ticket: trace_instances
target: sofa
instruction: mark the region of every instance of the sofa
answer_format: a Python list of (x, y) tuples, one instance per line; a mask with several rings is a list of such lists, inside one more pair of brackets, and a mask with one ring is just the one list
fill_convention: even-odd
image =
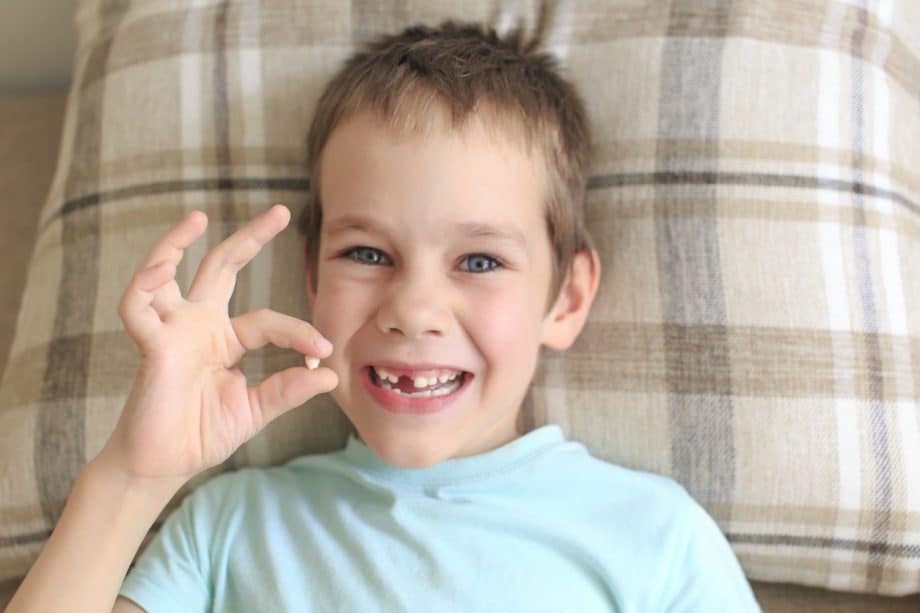
[[(60, 93), (0, 96), (0, 150), (3, 162), (0, 166), (0, 193), (7, 195), (0, 211), (0, 241), (3, 256), (0, 260), (0, 354), (0, 374), (5, 366), (20, 302), (28, 262), (33, 249), (40, 207), (52, 178), (66, 100), (66, 91)], [(916, 613), (920, 608), (920, 593), (904, 597), (889, 597), (824, 590), (785, 583), (755, 582), (751, 584), (765, 613), (807, 612), (812, 613)], [(19, 584), (19, 578), (0, 582), (0, 609), (4, 608)]]
[[(110, 234), (104, 237), (107, 241), (122, 241), (116, 244), (128, 252), (137, 241), (149, 242), (150, 237), (155, 236), (158, 224), (169, 223), (176, 211), (173, 194), (151, 194), (116, 211), (116, 207), (107, 207), (101, 213), (103, 222), (98, 226), (81, 225), (81, 209), (97, 214), (88, 200), (86, 191), (90, 197), (101, 194), (128, 194), (127, 198), (132, 198), (132, 185), (153, 184), (158, 180), (165, 184), (164, 177), (155, 174), (175, 167), (155, 166), (160, 163), (175, 161), (164, 155), (144, 157), (148, 153), (143, 148), (150, 144), (163, 146), (165, 153), (175, 152), (172, 142), (169, 142), (173, 126), (141, 125), (137, 121), (137, 112), (163, 113), (165, 118), (169, 110), (164, 111), (150, 102), (162, 94), (161, 103), (176, 99), (167, 89), (173, 84), (175, 49), (171, 46), (177, 43), (172, 31), (158, 23), (158, 20), (174, 18), (173, 24), (183, 28), (183, 43), (202, 45), (206, 54), (189, 55), (189, 61), (181, 63), (182, 69), (201, 70), (202, 75), (216, 74), (209, 69), (210, 54), (224, 58), (222, 46), (214, 47), (211, 28), (230, 23), (244, 31), (261, 19), (276, 21), (266, 26), (291, 37), (317, 35), (320, 52), (338, 58), (344, 51), (337, 37), (343, 35), (333, 28), (309, 30), (316, 22), (292, 24), (289, 29), (278, 15), (267, 12), (259, 17), (226, 10), (226, 4), (209, 5), (193, 16), (200, 17), (200, 22), (186, 18), (191, 12), (179, 19), (165, 10), (158, 15), (151, 5), (132, 5), (130, 9), (116, 3), (86, 1), (80, 3), (81, 9), (78, 13), (84, 43), (81, 48), (84, 51), (74, 64), (80, 70), (77, 81), (84, 86), (78, 92), (80, 104), (71, 104), (66, 93), (6, 97), (0, 103), (0, 151), (3, 151), (4, 165), (0, 168), (0, 188), (6, 196), (0, 221), (0, 244), (6, 257), (0, 262), (4, 290), (0, 302), (0, 381), (13, 390), (37, 389), (34, 381), (20, 386), (20, 378), (39, 378), (42, 371), (35, 360), (43, 357), (34, 350), (49, 339), (30, 339), (28, 331), (44, 325), (42, 318), (48, 319), (40, 298), (44, 297), (43, 282), (50, 286), (61, 271), (56, 268), (62, 243), (53, 232), (64, 215), (75, 225), (67, 226), (77, 233), (66, 237), (71, 254), (80, 253), (79, 247), (74, 248), (82, 237), (79, 233), (95, 233), (100, 226)], [(910, 509), (882, 528), (887, 529), (881, 540), (870, 540), (882, 533), (876, 525), (876, 533), (871, 533), (873, 526), (863, 526), (859, 518), (853, 525), (834, 524), (822, 519), (818, 528), (805, 526), (795, 514), (796, 493), (807, 484), (815, 485), (814, 491), (803, 494), (821, 495), (820, 480), (801, 479), (808, 471), (801, 471), (801, 474), (782, 473), (788, 466), (795, 466), (798, 458), (808, 458), (809, 444), (821, 442), (820, 438), (807, 439), (808, 430), (747, 430), (744, 413), (734, 414), (735, 440), (748, 445), (747, 451), (739, 452), (737, 466), (746, 467), (747, 472), (739, 470), (732, 478), (738, 480), (729, 487), (730, 494), (709, 487), (720, 482), (720, 475), (703, 461), (696, 467), (698, 470), (687, 469), (683, 474), (691, 494), (698, 496), (728, 534), (748, 574), (754, 577), (755, 594), (765, 611), (920, 611), (920, 593), (910, 587), (916, 582), (916, 569), (910, 566), (913, 551), (909, 542), (914, 525)], [(4, 477), (13, 486), (2, 491), (17, 491), (23, 501), (37, 508), (32, 492), (41, 487), (41, 512), (28, 518), (31, 523), (6, 526), (0, 531), (0, 545), (4, 546), (6, 570), (22, 568), (25, 560), (33, 556), (48, 523), (52, 521), (65, 498), (73, 472), (79, 469), (79, 462), (83, 455), (90, 456), (103, 441), (120, 407), (117, 404), (118, 395), (124, 392), (126, 375), (130, 374), (132, 362), (125, 360), (110, 360), (103, 364), (100, 360), (87, 360), (97, 370), (89, 372), (100, 387), (79, 392), (83, 395), (78, 401), (87, 403), (79, 409), (92, 420), (85, 435), (86, 449), (80, 448), (80, 457), (68, 459), (61, 472), (35, 470), (33, 474), (32, 455), (19, 451), (16, 455), (21, 464), (6, 463)], [(731, 37), (732, 53), (726, 53), (724, 57), (733, 60), (743, 53), (752, 52), (751, 57), (764, 58), (777, 51), (769, 45), (771, 37), (776, 35), (777, 25), (782, 23), (785, 12), (792, 14), (800, 10), (802, 18), (828, 18), (839, 26), (841, 23), (846, 35), (858, 36), (860, 23), (873, 16), (846, 3), (830, 3), (825, 14), (816, 13), (813, 9), (818, 3), (748, 3), (741, 0), (734, 3), (735, 11), (729, 11), (729, 26), (719, 22), (719, 9), (701, 8), (698, 14), (691, 4), (674, 4), (670, 13), (656, 9), (665, 4), (650, 2), (640, 11), (630, 3), (617, 3), (617, 6), (626, 7), (611, 22), (618, 35), (630, 34), (622, 48), (635, 54), (632, 57), (641, 57), (647, 50), (641, 46), (646, 39), (653, 48), (655, 37), (640, 38), (632, 34), (641, 30), (644, 37), (649, 26), (643, 24), (650, 23), (656, 27), (668, 26), (667, 33), (691, 32), (702, 39), (711, 34), (709, 27), (726, 27), (747, 36)], [(575, 395), (572, 408), (564, 411), (553, 404), (553, 385), (571, 372), (561, 359), (553, 358), (535, 380), (535, 394), (527, 408), (528, 416), (537, 423), (555, 419), (564, 423), (574, 438), (580, 438), (594, 451), (604, 458), (647, 470), (660, 470), (662, 473), (682, 469), (679, 459), (666, 458), (666, 462), (654, 450), (667, 449), (671, 434), (655, 430), (662, 425), (651, 420), (658, 410), (651, 393), (645, 395), (652, 399), (631, 409), (628, 402), (601, 416), (589, 413), (593, 410), (591, 394), (585, 393), (582, 381), (581, 395)], [(736, 387), (728, 389), (738, 408), (751, 399), (770, 399), (770, 392), (788, 376), (791, 383), (803, 386), (787, 390), (788, 398), (778, 405), (782, 410), (784, 407), (820, 408), (821, 385), (837, 382), (832, 371), (830, 377), (791, 376), (800, 362), (805, 369), (822, 365), (822, 360), (829, 356), (818, 353), (823, 347), (815, 341), (826, 338), (805, 326), (799, 328), (777, 326), (768, 329), (773, 336), (757, 336), (758, 324), (770, 323), (761, 319), (750, 326), (739, 325), (740, 321), (730, 321), (736, 331), (754, 331), (750, 336), (734, 337), (736, 343), (741, 339), (742, 345), (730, 345), (736, 353), (749, 361), (741, 361), (729, 375), (735, 377)], [(795, 132), (774, 135), (759, 126), (733, 126), (733, 117), (745, 117), (745, 104), (763, 103), (761, 98), (746, 98), (741, 94), (724, 98), (722, 131), (717, 136), (723, 140), (715, 152), (704, 148), (712, 145), (713, 139), (692, 140), (701, 134), (689, 134), (690, 139), (668, 138), (658, 140), (659, 154), (663, 150), (664, 154), (658, 156), (668, 163), (681, 162), (684, 158), (695, 164), (699, 155), (705, 166), (693, 177), (706, 179), (706, 160), (711, 161), (713, 154), (724, 167), (730, 164), (751, 164), (745, 176), (766, 177), (763, 170), (758, 170), (757, 164), (779, 166), (787, 163), (786, 171), (798, 164), (803, 169), (813, 162), (814, 150), (795, 146)], [(636, 392), (635, 386), (640, 386), (638, 392), (657, 392), (654, 376), (661, 355), (643, 356), (641, 346), (629, 344), (642, 339), (633, 332), (652, 329), (632, 325), (627, 316), (637, 315), (641, 299), (630, 303), (627, 299), (612, 306), (608, 295), (599, 315), (610, 319), (595, 329), (618, 334), (610, 344), (619, 353), (603, 356), (592, 363), (607, 367), (608, 370), (592, 374), (595, 377), (610, 375), (614, 392), (618, 393), (620, 387), (628, 392)], [(648, 174), (663, 186), (655, 186), (655, 198), (646, 196), (646, 203), (653, 201), (675, 208), (656, 212), (661, 219), (712, 215), (723, 216), (728, 227), (744, 229), (742, 225), (730, 225), (738, 221), (733, 217), (738, 213), (731, 208), (738, 204), (742, 219), (746, 213), (755, 221), (751, 222), (755, 231), (766, 229), (776, 233), (776, 226), (768, 226), (762, 212), (752, 215), (753, 208), (742, 209), (749, 204), (745, 185), (719, 186), (719, 197), (722, 207), (714, 212), (691, 208), (701, 202), (691, 188), (688, 192), (669, 191), (667, 165), (653, 167), (656, 172)], [(306, 49), (314, 40), (281, 40), (280, 46), (265, 47), (264, 54), (278, 54), (273, 56), (279, 62), (270, 66), (290, 71), (289, 73), (265, 72), (276, 80), (270, 93), (290, 101), (292, 92), (314, 91), (321, 79), (315, 79), (333, 63)], [(267, 172), (278, 172), (282, 174), (276, 180), (283, 187), (291, 184), (283, 173), (288, 172), (288, 177), (298, 168), (298, 152), (295, 145), (301, 131), (297, 122), (306, 114), (303, 109), (283, 106), (271, 96), (245, 96), (250, 83), (242, 83), (242, 89), (219, 90), (229, 96), (232, 104), (239, 104), (244, 109), (255, 99), (266, 105), (266, 109), (282, 112), (282, 118), (268, 115), (275, 126), (296, 125), (291, 131), (290, 142), (266, 150), (271, 155), (279, 156), (262, 169)], [(600, 177), (632, 178), (634, 169), (647, 170), (643, 165), (649, 158), (648, 145), (639, 139), (629, 140), (633, 117), (618, 108), (601, 106), (601, 96), (615, 95), (606, 89), (595, 92), (599, 96), (593, 99), (598, 104), (593, 109), (596, 112), (600, 108), (615, 114), (607, 128), (613, 133), (620, 129), (621, 140), (614, 141), (604, 162), (608, 167)], [(285, 433), (280, 428), (267, 433), (267, 438), (246, 447), (234, 458), (233, 464), (221, 468), (228, 469), (254, 463), (276, 462), (305, 448), (315, 451), (335, 444), (334, 437), (326, 437), (323, 441), (293, 441), (292, 433), (302, 432), (297, 423)], [(603, 191), (611, 186), (595, 185), (588, 217), (606, 224), (605, 228), (639, 228), (639, 225), (628, 225), (641, 216), (636, 204), (636, 194), (641, 196), (641, 185), (627, 196), (628, 188), (612, 194)], [(903, 207), (892, 212), (874, 211), (867, 225), (899, 228), (902, 245), (910, 243), (911, 222), (904, 222), (904, 209), (916, 206), (915, 185), (910, 164), (905, 173), (904, 168), (895, 168), (892, 177), (905, 178), (904, 184), (888, 188)], [(699, 357), (703, 365), (694, 368), (693, 360), (678, 362), (681, 367), (691, 367), (686, 378), (665, 391), (673, 398), (693, 395), (694, 385), (709, 384), (706, 360), (713, 360), (704, 344), (712, 339), (705, 334), (712, 330), (706, 326), (665, 327), (666, 330), (687, 336), (679, 340), (704, 343)], [(747, 276), (734, 277), (736, 281), (754, 279), (748, 286), (729, 287), (727, 292), (737, 291), (736, 295), (726, 294), (726, 300), (737, 300), (736, 304), (745, 304), (748, 296), (764, 289), (757, 286), (757, 271), (772, 270), (770, 266), (776, 266), (769, 260), (774, 254), (766, 250), (760, 242), (737, 246), (740, 247), (736, 253), (750, 255), (749, 262), (741, 262), (731, 272), (743, 271)], [(123, 350), (107, 293), (92, 296), (89, 300), (98, 301), (91, 309), (99, 305), (97, 320), (90, 331), (117, 351)], [(895, 59), (884, 65), (892, 83), (910, 86), (911, 61), (916, 61), (916, 50), (903, 46), (913, 44), (912, 39), (896, 39), (891, 57)], [(843, 181), (830, 181), (831, 193), (820, 193), (822, 211), (848, 210), (841, 203), (854, 192), (859, 198), (866, 194), (871, 181), (854, 183), (851, 187)], [(775, 55), (789, 61), (790, 70), (797, 68), (794, 57), (812, 31), (807, 21), (789, 26), (791, 41)], [(862, 583), (867, 574), (871, 580), (872, 570), (862, 570), (866, 550), (876, 556), (881, 543), (890, 544), (892, 552), (901, 552), (898, 562), (888, 566), (882, 562), (873, 582)], [(209, 165), (214, 161), (208, 157), (212, 143), (206, 139), (215, 137), (210, 123), (201, 127), (205, 140), (199, 141), (204, 155), (184, 165), (181, 172), (206, 174), (215, 168)], [(625, 242), (642, 236), (622, 232), (621, 251), (612, 251), (611, 241), (605, 241), (605, 257), (613, 258), (623, 274), (611, 280), (628, 286), (630, 274), (637, 274), (618, 259), (635, 248)], [(795, 114), (803, 109), (793, 104), (797, 93), (791, 88), (776, 87), (777, 92), (787, 97), (782, 108), (788, 108), (790, 112), (755, 117), (766, 126), (770, 121), (792, 125), (798, 120)], [(656, 109), (660, 125), (674, 118), (678, 123), (669, 127), (678, 132), (684, 128), (678, 121), (689, 121), (690, 129), (699, 127), (691, 113), (683, 113), (677, 105), (670, 106), (667, 99), (661, 98)], [(35, 405), (34, 398), (22, 393), (20, 399), (7, 400), (8, 414), (14, 418), (7, 422), (25, 434), (18, 438), (31, 441), (32, 433), (25, 421), (14, 421), (26, 412), (24, 407)], [(862, 380), (872, 381), (872, 364), (868, 364), (859, 345), (853, 358), (853, 381), (858, 383), (853, 398), (863, 398)], [(757, 152), (758, 160), (737, 143), (746, 144), (738, 139), (732, 140), (733, 129), (743, 135), (766, 135), (759, 143), (769, 143), (769, 137), (776, 136), (774, 144), (781, 143), (785, 148), (762, 149)], [(750, 87), (770, 85), (770, 80), (757, 80), (774, 66), (764, 66), (764, 71), (747, 71), (743, 61), (724, 69), (733, 80), (750, 78)], [(111, 265), (102, 272), (100, 287), (110, 294), (120, 281), (118, 278), (131, 268), (131, 262), (108, 262)], [(363, 19), (368, 19), (379, 29), (392, 29), (388, 13), (373, 11), (373, 4), (354, 2), (355, 9)], [(913, 468), (897, 464), (900, 458), (894, 457), (891, 462), (899, 479), (894, 482), (900, 494), (914, 491), (918, 484), (913, 480)], [(579, 68), (584, 80), (593, 68), (585, 58), (592, 61), (608, 57), (613, 62), (623, 56), (601, 54), (591, 47), (591, 41), (584, 42)], [(845, 150), (831, 148), (819, 154), (831, 153), (833, 159), (817, 161), (816, 168), (830, 168), (837, 172), (837, 162), (846, 170), (851, 162)], [(833, 506), (835, 500), (820, 499), (820, 505), (809, 507), (806, 503), (800, 507), (814, 516), (817, 510), (836, 518), (846, 515)], [(866, 56), (870, 62), (879, 59), (879, 32), (882, 32), (875, 22), (861, 24), (867, 27), (872, 45)], [(861, 463), (863, 474), (872, 474), (871, 453), (862, 456), (858, 450), (842, 448), (840, 457), (856, 457), (854, 464)], [(182, 194), (182, 205), (197, 208), (207, 204), (213, 206), (210, 194)], [(341, 24), (343, 16), (324, 3), (304, 2), (311, 10), (329, 10), (329, 23)], [(253, 207), (261, 206), (268, 195), (258, 193), (233, 195), (240, 202)], [(210, 112), (223, 103), (216, 95), (213, 102), (191, 107), (209, 122), (213, 118)], [(786, 315), (793, 319), (797, 316), (796, 307), (801, 306), (801, 312), (806, 312), (806, 304), (798, 305), (794, 298), (786, 303), (780, 301), (788, 296), (764, 296), (767, 300), (775, 300), (790, 307)], [(870, 505), (875, 501), (869, 496), (863, 501), (868, 507), (859, 509), (857, 515), (864, 518), (884, 517), (884, 513)], [(640, 92), (631, 98), (624, 94), (623, 109), (630, 104), (641, 104), (648, 96), (658, 100), (659, 92)], [(0, 584), (0, 604), (7, 601), (19, 581), (14, 577)], [(284, 359), (269, 353), (264, 362), (250, 364), (271, 370), (284, 366)], [(771, 506), (773, 501), (757, 499), (756, 486), (770, 486), (770, 491), (782, 503)], [(106, 125), (106, 140), (83, 139), (82, 127), (89, 126), (87, 133)], [(621, 436), (600, 426), (609, 423), (627, 423), (632, 430)], [(889, 354), (885, 354), (884, 365), (889, 369), (884, 374), (896, 378), (904, 374), (898, 369), (899, 362), (889, 361)], [(705, 432), (704, 428), (721, 424), (715, 420), (686, 425), (690, 434)], [(602, 217), (606, 210), (600, 205), (616, 204), (619, 226)], [(681, 74), (665, 74), (655, 82), (681, 87)], [(258, 174), (259, 163), (246, 159), (233, 161), (252, 174)], [(341, 419), (335, 421), (333, 410), (310, 411), (334, 425), (341, 425)], [(789, 275), (790, 283), (776, 286), (784, 291), (795, 291), (798, 278), (805, 278), (804, 274)], [(784, 214), (791, 218), (802, 215), (802, 211), (793, 210), (794, 197), (791, 202), (782, 202)], [(226, 139), (240, 138), (239, 133), (232, 130), (240, 127), (233, 124), (232, 106), (229, 121), (229, 134), (221, 146), (227, 146)], [(65, 384), (57, 390), (52, 402), (71, 397)], [(882, 596), (879, 587), (910, 594), (902, 597)], [(42, 434), (46, 443), (58, 435), (51, 423)], [(846, 475), (842, 468), (839, 473), (830, 472), (832, 484), (844, 482)], [(905, 414), (916, 407), (916, 397), (904, 397)], [(122, 35), (111, 46), (104, 34), (119, 30)], [(258, 157), (261, 153), (258, 147), (243, 148), (244, 154)], [(848, 229), (854, 225), (851, 220), (828, 218)], [(782, 548), (785, 543), (800, 547), (805, 551), (790, 553)], [(100, 54), (112, 52), (109, 66), (98, 61)], [(108, 78), (104, 100), (96, 84)], [(804, 586), (838, 583), (838, 590)], [(232, 74), (236, 66), (228, 64), (221, 59), (218, 65)], [(151, 107), (141, 109), (126, 108), (133, 100)], [(58, 339), (64, 342), (56, 346), (66, 351), (75, 349), (67, 343), (68, 338)], [(225, 226), (232, 226), (232, 215), (245, 217), (245, 213), (237, 210), (225, 221)], [(793, 234), (783, 246), (801, 246)], [(587, 345), (576, 348), (576, 357), (593, 349)], [(225, 39), (244, 47), (247, 37)], [(680, 59), (680, 44), (670, 50), (671, 57)], [(799, 331), (801, 336), (782, 336), (775, 332)], [(118, 215), (132, 215), (131, 225), (118, 226), (126, 220)], [(139, 213), (130, 207), (144, 208), (142, 214), (148, 216), (138, 223)], [(705, 460), (705, 444), (696, 449), (704, 453), (691, 457)], [(853, 544), (850, 550), (834, 548), (843, 542)], [(756, 186), (758, 196), (769, 191), (764, 185)], [(110, 228), (138, 233), (121, 236)], [(782, 356), (796, 358), (789, 366), (780, 359)], [(68, 140), (66, 114), (72, 110)], [(821, 534), (821, 538), (811, 539), (817, 529), (829, 531)], [(780, 509), (785, 515), (769, 515), (773, 507)], [(38, 263), (37, 273), (28, 276), (31, 265)], [(803, 185), (779, 186), (791, 192)], [(56, 166), (59, 180), (65, 175), (73, 181), (55, 181)], [(697, 67), (698, 75), (706, 77), (706, 67)], [(144, 89), (151, 83), (151, 75), (158, 79), (149, 91)], [(21, 543), (13, 542), (25, 535), (35, 535)], [(76, 360), (61, 362), (62, 367), (80, 363)], [(7, 433), (5, 440), (11, 445), (15, 434)], [(281, 310), (295, 311), (293, 305), (281, 305)], [(862, 529), (854, 538), (846, 530)], [(808, 562), (819, 557), (821, 563), (816, 567)], [(99, 109), (105, 109), (105, 122), (101, 122)], [(831, 390), (830, 399), (845, 393)], [(782, 492), (783, 484), (789, 483), (791, 492)], [(862, 98), (857, 100), (857, 110), (863, 111)], [(6, 517), (14, 517), (15, 512), (5, 508)], [(844, 48), (841, 64), (848, 67)], [(770, 197), (778, 193), (785, 198), (786, 192), (770, 191)], [(581, 26), (590, 29), (590, 20), (584, 20)], [(828, 335), (837, 344), (841, 339), (832, 334)], [(802, 227), (814, 221), (806, 216)], [(895, 502), (902, 503), (903, 496), (892, 497)], [(650, 347), (659, 339), (648, 337)], [(835, 567), (842, 555), (845, 558), (839, 568)], [(63, 148), (59, 146), (62, 133), (65, 135)], [(626, 372), (623, 369), (635, 366), (635, 372)], [(604, 3), (592, 3), (592, 7), (607, 6)], [(746, 48), (746, 42), (761, 41)], [(184, 264), (194, 267), (194, 258)], [(622, 40), (614, 39), (610, 44), (618, 45)], [(755, 409), (763, 408), (756, 404), (746, 406)], [(838, 539), (834, 529), (845, 535)], [(783, 469), (773, 470), (782, 461)], [(45, 239), (43, 244), (36, 244), (36, 239)], [(913, 130), (913, 124), (907, 123), (907, 130)], [(802, 180), (802, 177), (794, 173), (792, 178)], [(82, 325), (81, 322), (69, 322), (68, 325)], [(649, 434), (640, 429), (648, 425)], [(860, 436), (862, 431), (854, 429), (852, 432)], [(774, 172), (769, 177), (785, 176)], [(875, 197), (885, 190), (876, 189)], [(905, 339), (917, 338), (906, 333)], [(143, 53), (151, 53), (151, 58), (145, 58)], [(485, 1), (480, 8), (492, 5)], [(811, 548), (812, 540), (820, 545)], [(314, 63), (297, 65), (306, 60)], [(641, 319), (649, 313), (638, 313)], [(245, 95), (233, 99), (241, 91)], [(618, 65), (617, 68), (622, 70), (628, 66)], [(240, 86), (241, 84), (231, 81), (232, 86)], [(533, 12), (527, 13), (528, 18), (533, 18)], [(181, 124), (184, 130), (189, 126), (186, 123)], [(772, 347), (766, 341), (778, 343)], [(610, 387), (602, 390), (604, 393), (610, 392)], [(905, 151), (909, 160), (911, 150)], [(220, 166), (219, 170), (225, 172), (227, 168)], [(632, 432), (638, 433), (629, 441)], [(61, 406), (61, 410), (69, 410), (67, 406)], [(613, 187), (631, 187), (627, 184)], [(109, 148), (100, 153), (102, 146)], [(518, 6), (531, 6), (520, 2)], [(299, 183), (293, 182), (295, 191)], [(787, 226), (796, 229), (795, 223)], [(243, 276), (244, 285), (249, 279)], [(825, 433), (815, 428), (817, 434)], [(290, 196), (297, 203), (297, 196)], [(658, 286), (649, 284), (656, 291)], [(103, 71), (111, 70), (111, 76)], [(68, 296), (63, 290), (60, 296)], [(111, 247), (111, 242), (102, 247)], [(705, 244), (696, 246), (705, 249)], [(784, 237), (775, 235), (781, 241)], [(853, 32), (845, 28), (855, 28)]]

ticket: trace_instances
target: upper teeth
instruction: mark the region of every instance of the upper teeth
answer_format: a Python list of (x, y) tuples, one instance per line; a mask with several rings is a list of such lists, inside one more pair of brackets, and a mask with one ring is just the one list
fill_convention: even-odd
[[(422, 376), (414, 377), (413, 382), (415, 388), (422, 388), (439, 383), (445, 383), (458, 377), (462, 373), (458, 372), (448, 373), (445, 372), (429, 377)], [(398, 382), (399, 376), (380, 367), (373, 367), (379, 378), (390, 382), (394, 384)]]

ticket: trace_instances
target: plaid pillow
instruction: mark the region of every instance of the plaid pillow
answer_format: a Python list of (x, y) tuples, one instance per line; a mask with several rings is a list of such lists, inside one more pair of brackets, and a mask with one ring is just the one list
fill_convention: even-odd
[[(588, 103), (597, 145), (586, 213), (604, 262), (604, 278), (588, 325), (570, 352), (544, 354), (522, 416), (526, 429), (554, 421), (603, 460), (673, 476), (718, 520), (750, 578), (891, 595), (920, 591), (920, 153), (920, 4), (907, 0), (878, 3), (729, 1), (719, 3), (619, 2), (596, 0), (547, 11), (546, 46), (560, 55)], [(205, 237), (188, 249), (177, 274), (187, 289), (204, 254), (251, 217), (280, 200), (297, 216), (306, 194), (305, 137), (313, 105), (332, 70), (362, 42), (417, 22), (436, 23), (453, 15), (508, 27), (517, 14), (536, 30), (540, 12), (528, 2), (517, 12), (497, 0), (467, 2), (461, 16), (429, 2), (124, 3), (83, 1), (77, 6), (78, 51), (56, 175), (44, 208), (9, 363), (0, 384), (0, 579), (25, 574), (59, 516), (77, 473), (104, 445), (122, 408), (140, 360), (117, 315), (118, 301), (138, 262), (161, 233), (192, 209), (204, 209), (211, 220)], [(326, 396), (275, 421), (224, 464), (192, 480), (161, 514), (162, 520), (192, 488), (218, 473), (245, 465), (281, 463), (297, 455), (339, 449), (350, 429), (347, 420)], [(292, 224), (241, 272), (230, 307), (231, 317), (263, 306), (307, 318), (298, 239)], [(269, 346), (242, 360), (250, 384), (301, 361), (296, 353)]]

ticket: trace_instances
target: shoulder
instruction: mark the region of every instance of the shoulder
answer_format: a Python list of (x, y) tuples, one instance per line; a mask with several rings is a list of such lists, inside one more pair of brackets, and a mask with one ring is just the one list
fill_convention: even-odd
[(591, 455), (581, 443), (572, 442), (556, 453), (547, 455), (541, 467), (531, 474), (519, 475), (528, 493), (545, 504), (547, 511), (560, 519), (579, 526), (595, 540), (608, 543), (620, 553), (627, 551), (641, 551), (651, 566), (659, 566), (662, 558), (652, 559), (656, 556), (668, 557), (681, 548), (690, 522), (697, 521), (696, 504), (684, 487), (669, 477), (650, 472), (629, 468)]
[[(686, 547), (686, 540), (694, 531), (693, 527), (713, 521), (692, 497), (683, 486), (668, 476), (623, 466), (591, 455), (580, 442), (568, 447), (567, 453), (555, 455), (552, 467), (543, 474), (551, 475), (551, 487), (556, 490), (562, 513), (574, 516), (576, 520), (610, 535), (615, 533), (617, 541), (627, 546), (640, 548), (651, 556), (657, 553), (668, 558)], [(654, 548), (647, 547), (648, 543), (656, 543)], [(576, 505), (570, 504), (573, 500), (581, 501)]]
[(669, 610), (720, 610), (753, 611), (759, 610), (743, 571), (728, 541), (716, 522), (682, 485), (667, 476), (628, 468), (592, 457), (585, 472), (594, 475), (593, 489), (607, 488), (612, 492), (599, 498), (607, 520), (599, 522), (607, 528), (609, 537), (615, 535), (616, 548), (624, 547), (630, 552), (634, 563), (645, 568), (654, 579), (651, 583), (660, 587), (658, 592)]
[(293, 502), (293, 498), (301, 499), (313, 492), (314, 494), (343, 470), (334, 454), (301, 455), (281, 465), (247, 466), (229, 470), (206, 479), (192, 489), (183, 502), (202, 510), (210, 508), (227, 512), (228, 507), (235, 514), (285, 501)]
[(180, 534), (185, 538), (196, 542), (200, 551), (208, 551), (222, 543), (236, 542), (240, 538), (256, 530), (267, 509), (289, 506), (283, 498), (285, 490), (290, 488), (284, 487), (285, 471), (276, 467), (245, 467), (231, 470), (208, 477), (199, 476), (200, 481), (191, 488), (164, 522), (161, 531), (165, 536), (170, 535), (177, 539)]
[(210, 522), (219, 522), (234, 516), (239, 516), (258, 505), (267, 497), (284, 490), (285, 470), (279, 467), (244, 467), (216, 474), (209, 477), (198, 476), (199, 483), (192, 484), (176, 509), (192, 518)]
[(627, 467), (592, 455), (583, 444), (572, 441), (566, 446), (565, 453), (557, 454), (552, 458), (552, 473), (562, 489), (579, 490), (580, 495), (585, 495), (609, 506), (644, 509), (643, 514), (664, 515), (671, 521), (690, 512), (696, 503), (683, 486), (667, 476), (647, 471)]
[(297, 474), (286, 465), (280, 466), (246, 466), (224, 472), (213, 477), (204, 482), (194, 490), (194, 494), (199, 497), (211, 501), (219, 501), (224, 502), (229, 499), (248, 498), (256, 493), (264, 495), (275, 494), (287, 490), (293, 481), (297, 480)]

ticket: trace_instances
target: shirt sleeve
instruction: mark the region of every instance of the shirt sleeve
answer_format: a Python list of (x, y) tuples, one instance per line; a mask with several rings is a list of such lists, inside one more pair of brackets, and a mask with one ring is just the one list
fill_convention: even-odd
[(731, 547), (716, 523), (701, 506), (688, 496), (689, 502), (686, 519), (683, 552), (673, 560), (661, 610), (670, 612), (761, 612), (760, 608), (754, 596), (749, 583)]
[(210, 531), (201, 525), (206, 520), (208, 508), (204, 490), (208, 489), (205, 484), (187, 495), (180, 504), (167, 518), (146, 549), (137, 557), (135, 565), (130, 569), (120, 589), (119, 594), (135, 602), (149, 613), (191, 613), (208, 611), (210, 607), (209, 578), (210, 574), (209, 545)]

